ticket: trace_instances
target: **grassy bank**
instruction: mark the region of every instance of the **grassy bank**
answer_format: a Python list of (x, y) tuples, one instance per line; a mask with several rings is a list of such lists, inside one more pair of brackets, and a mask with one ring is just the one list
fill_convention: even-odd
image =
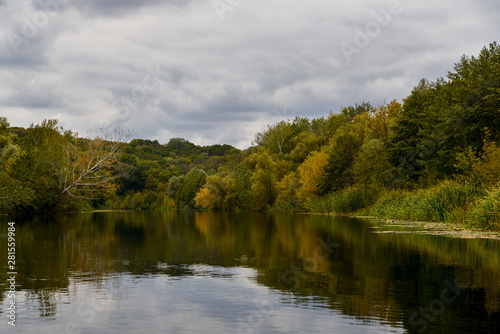
[(359, 211), (368, 207), (375, 203), (377, 199), (377, 194), (376, 193), (359, 189), (345, 189), (340, 191), (331, 193), (323, 197), (309, 201), (305, 205), (306, 210), (310, 212), (325, 213), (351, 213)]
[(369, 191), (358, 189), (348, 189), (333, 193), (322, 198), (311, 201), (306, 204), (306, 209), (311, 212), (326, 213), (346, 213), (392, 219), (418, 221), (443, 222), (463, 225), (471, 228), (491, 230), (496, 231), (500, 230), (500, 185), (487, 190), (469, 183), (462, 183), (450, 181), (445, 181), (433, 187), (412, 191), (392, 191), (386, 190), (379, 192)]

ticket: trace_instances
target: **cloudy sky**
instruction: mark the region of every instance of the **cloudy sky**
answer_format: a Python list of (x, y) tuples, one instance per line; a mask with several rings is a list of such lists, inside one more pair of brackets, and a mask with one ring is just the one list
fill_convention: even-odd
[(315, 118), (362, 101), (402, 100), (423, 77), (432, 81), (447, 74), (462, 55), (477, 55), (482, 47), (500, 38), (500, 2), (496, 0), (314, 0), (310, 1), (278, 0), (0, 0), (0, 116), (6, 117), (12, 126), (28, 126), (48, 118), (57, 118), (65, 128), (81, 132), (107, 126), (118, 121), (133, 131), (136, 138), (158, 139), (163, 144), (173, 137), (181, 137), (201, 145), (225, 143), (244, 148), (249, 146), (256, 132), (264, 130), (267, 124), (297, 116)]

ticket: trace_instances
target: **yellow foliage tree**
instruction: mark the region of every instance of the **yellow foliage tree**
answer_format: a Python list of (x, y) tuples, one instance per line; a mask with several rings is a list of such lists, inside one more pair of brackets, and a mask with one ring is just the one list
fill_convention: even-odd
[(382, 105), (368, 112), (355, 116), (355, 127), (360, 129), (364, 132), (367, 132), (368, 137), (376, 139), (387, 140), (391, 132), (391, 128), (396, 118), (402, 110), (402, 105), (394, 99), (386, 105)]
[(195, 197), (196, 205), (201, 206), (205, 208), (210, 208), (213, 200), (213, 197), (209, 189), (203, 187)]
[(457, 176), (457, 179), (469, 181), (478, 181), (487, 185), (494, 185), (500, 182), (500, 147), (494, 142), (486, 140), (483, 146), (482, 153), (476, 155), (470, 147), (457, 155), (457, 162), (454, 166), (464, 174)]
[[(277, 191), (276, 186), (278, 179), (278, 166), (284, 167), (286, 165), (276, 163), (271, 155), (266, 151), (255, 153), (249, 158), (255, 162), (255, 167), (250, 179), (251, 185), (251, 192), (255, 201), (255, 205), (254, 209), (259, 210), (263, 210), (273, 205), (277, 196)], [(282, 169), (281, 173), (283, 173)]]
[(300, 182), (300, 186), (297, 192), (298, 199), (301, 201), (307, 201), (316, 198), (320, 195), (320, 191), (319, 186), (321, 177), (324, 171), (327, 164), (328, 157), (327, 153), (323, 151), (319, 152), (314, 150), (307, 158), (299, 167)]
[(278, 192), (278, 195), (276, 201), (276, 207), (282, 207), (291, 204), (298, 201), (297, 194), (297, 190), (300, 186), (299, 182), (299, 178), (297, 176), (295, 170), (287, 174), (278, 182), (276, 187)]

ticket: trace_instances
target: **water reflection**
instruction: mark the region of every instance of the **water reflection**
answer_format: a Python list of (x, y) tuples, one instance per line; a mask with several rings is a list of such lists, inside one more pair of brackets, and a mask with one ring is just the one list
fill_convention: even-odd
[[(65, 326), (77, 328), (81, 333), (100, 333), (105, 326), (110, 333), (156, 331), (171, 333), (228, 333), (341, 332), (345, 333), (370, 332), (483, 333), (500, 332), (500, 285), (498, 280), (500, 269), (499, 242), (492, 240), (466, 240), (414, 234), (376, 234), (366, 221), (342, 217), (276, 214), (253, 214), (121, 212), (61, 215), (49, 220), (37, 219), (17, 224), (17, 264), (19, 292), (18, 297), (23, 309), (19, 322), (20, 332), (39, 332), (40, 325), (55, 333), (65, 332)], [(0, 285), (0, 300), (5, 305), (6, 285)], [(0, 239), (1, 250), (6, 258), (6, 239)], [(6, 225), (3, 221), (0, 233), (6, 234)], [(6, 282), (6, 269), (0, 278)], [(458, 292), (453, 300), (453, 286)]]

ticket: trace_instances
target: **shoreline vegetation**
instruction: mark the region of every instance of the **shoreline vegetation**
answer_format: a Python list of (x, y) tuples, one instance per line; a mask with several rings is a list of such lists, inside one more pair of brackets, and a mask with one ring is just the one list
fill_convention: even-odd
[(364, 216), (397, 221), (446, 223), (451, 226), (457, 224), (463, 228), (482, 230), (500, 231), (499, 225), (500, 219), (500, 186), (487, 187), (480, 185), (474, 186), (468, 183), (447, 180), (429, 188), (413, 190), (384, 190), (375, 194), (358, 189), (348, 189), (325, 196), (309, 203), (309, 211), (323, 213), (338, 213), (354, 215), (360, 217)]
[(61, 128), (56, 120), (47, 120), (26, 129), (11, 127), (5, 118), (0, 117), (0, 214), (106, 210), (167, 210), (198, 209), (218, 211), (277, 211), (368, 216), (397, 221), (422, 221), (448, 224), (453, 231), (468, 229), (500, 231), (500, 46), (495, 41), (481, 50), (478, 56), (463, 56), (448, 75), (433, 82), (423, 78), (404, 101), (362, 102), (311, 120), (299, 117), (269, 125), (265, 131), (257, 133), (251, 147), (242, 151), (229, 145), (198, 146), (182, 138), (173, 138), (166, 145), (154, 140), (134, 139), (129, 141), (130, 134), (117, 126), (86, 137)]

